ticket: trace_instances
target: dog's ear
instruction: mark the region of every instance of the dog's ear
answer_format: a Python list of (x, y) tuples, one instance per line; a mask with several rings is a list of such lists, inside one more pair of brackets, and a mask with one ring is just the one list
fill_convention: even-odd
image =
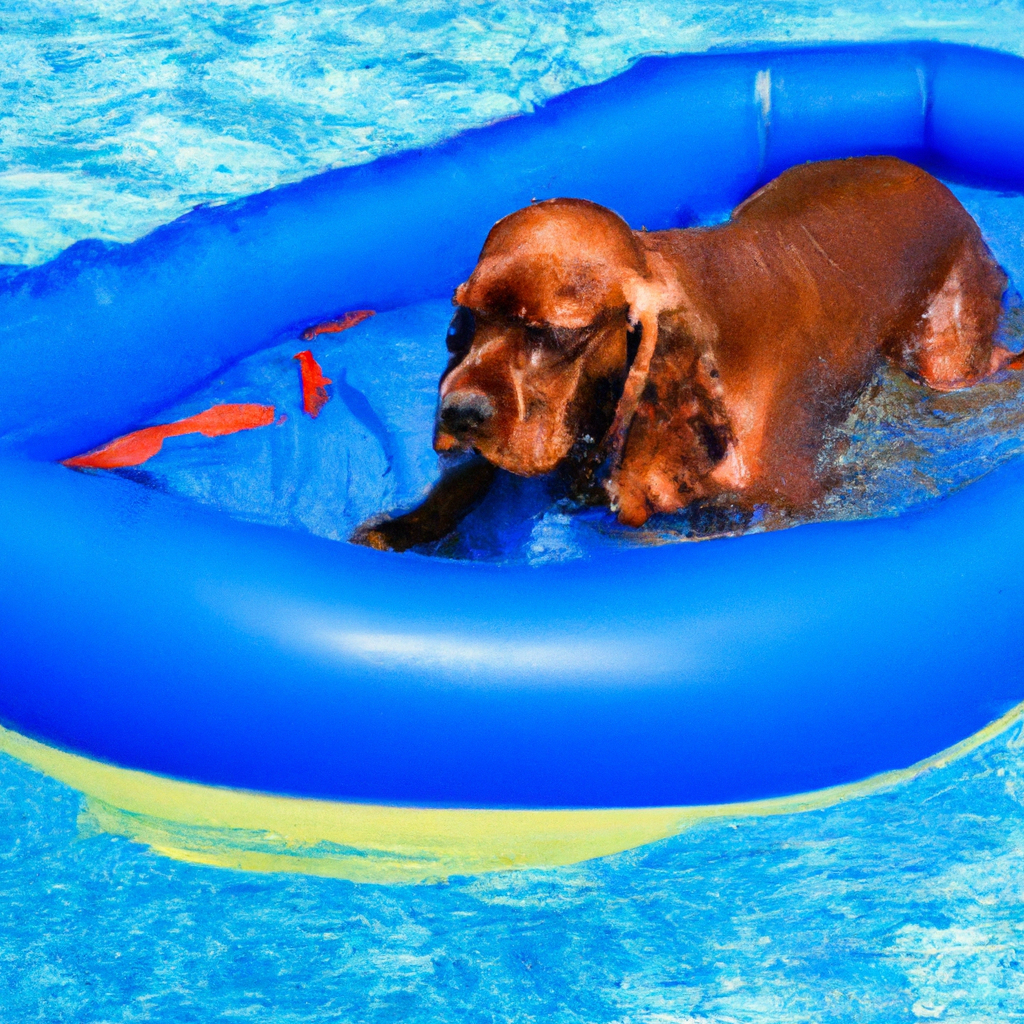
[(643, 332), (642, 324), (638, 322), (634, 325), (629, 323), (627, 330), (626, 343), (626, 373), (628, 374), (634, 363), (642, 340)]
[(652, 512), (677, 512), (705, 493), (704, 483), (708, 474), (725, 458), (734, 438), (722, 399), (718, 373), (707, 353), (701, 354), (692, 338), (674, 333), (665, 339), (653, 358), (618, 461), (605, 485), (613, 508), (626, 525), (641, 526)]
[(651, 361), (658, 344), (659, 316), (663, 310), (671, 307), (675, 298), (674, 289), (658, 281), (632, 274), (623, 284), (623, 290), (628, 306), (627, 359), (627, 375), (613, 421), (606, 436), (606, 445), (610, 458), (610, 469), (613, 474), (621, 457), (624, 441), (649, 375)]

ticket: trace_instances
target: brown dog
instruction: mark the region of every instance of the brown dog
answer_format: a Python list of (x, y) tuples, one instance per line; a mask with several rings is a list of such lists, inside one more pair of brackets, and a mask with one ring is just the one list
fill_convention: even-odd
[(655, 512), (677, 512), (695, 501), (724, 495), (747, 509), (762, 502), (789, 509), (807, 508), (823, 491), (817, 464), (825, 430), (843, 419), (884, 356), (933, 389), (966, 387), (1011, 362), (1011, 354), (993, 341), (1006, 281), (973, 220), (948, 189), (925, 172), (895, 158), (875, 157), (807, 164), (789, 170), (739, 205), (727, 223), (709, 228), (634, 233), (614, 212), (580, 199), (553, 199), (512, 213), (492, 228), (472, 276), (454, 292), (457, 311), (448, 335), (452, 360), (441, 381), (435, 447), (439, 451), (474, 449), (485, 459), (446, 477), (418, 510), (360, 529), (354, 539), (375, 547), (401, 549), (445, 534), (486, 490), (495, 466), (530, 477), (569, 463), (600, 470), (610, 505), (623, 523), (639, 527)]

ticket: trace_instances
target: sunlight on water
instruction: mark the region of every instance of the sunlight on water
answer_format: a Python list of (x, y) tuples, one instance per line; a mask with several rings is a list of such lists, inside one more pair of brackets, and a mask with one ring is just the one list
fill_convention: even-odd
[(541, 1020), (555, 1024), (823, 1024), (877, 1024), (934, 1019), (959, 1024), (1008, 1024), (1024, 1015), (1024, 737), (1018, 727), (961, 760), (888, 792), (814, 812), (773, 818), (713, 821), (648, 847), (572, 867), (452, 879), (448, 884), (384, 887), (304, 876), (250, 874), (171, 861), (131, 843), (77, 826), (82, 802), (72, 791), (0, 753), (0, 1020), (12, 1021), (204, 1023), (239, 1018), (267, 1024), (338, 1021), (416, 1024)]
[(42, 262), (82, 237), (128, 242), (199, 204), (236, 198), (331, 167), (363, 163), (383, 153), (426, 145), (465, 129), (523, 111), (567, 89), (608, 79), (641, 55), (802, 41), (935, 39), (1023, 52), (1020, 1), (987, 4), (983, 17), (957, 0), (932, 0), (925, 4), (857, 0), (835, 7), (808, 2), (757, 4), (687, 0), (593, 0), (565, 5), (539, 0), (393, 0), (383, 3), (294, 0), (3, 0), (0, 11), (0, 265)]

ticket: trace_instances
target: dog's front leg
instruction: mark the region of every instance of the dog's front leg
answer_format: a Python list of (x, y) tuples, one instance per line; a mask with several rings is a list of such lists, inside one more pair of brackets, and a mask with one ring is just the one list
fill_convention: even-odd
[(479, 456), (474, 456), (445, 472), (420, 505), (408, 512), (393, 518), (374, 518), (360, 525), (349, 540), (379, 550), (404, 551), (414, 546), (441, 539), (451, 532), (465, 516), (483, 500), (493, 482), (496, 470), (494, 465)]

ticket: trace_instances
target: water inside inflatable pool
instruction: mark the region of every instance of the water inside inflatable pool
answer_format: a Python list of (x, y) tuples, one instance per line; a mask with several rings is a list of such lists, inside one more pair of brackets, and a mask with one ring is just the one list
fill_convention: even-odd
[[(320, 334), (308, 345), (327, 376), (329, 400), (315, 419), (303, 412), (296, 353), (308, 346), (295, 336), (242, 361), (181, 403), (162, 411), (152, 422), (179, 420), (221, 403), (272, 403), (280, 419), (272, 425), (215, 439), (194, 434), (166, 440), (162, 451), (139, 468), (119, 471), (133, 480), (221, 508), (242, 518), (344, 540), (368, 517), (417, 504), (438, 476), (438, 460), (431, 446), (438, 379), (448, 359), (443, 337), (452, 312), (449, 299), (381, 313), (341, 333)], [(837, 482), (816, 509), (797, 520), (764, 509), (745, 530), (777, 529), (812, 521), (895, 515), (963, 486), (1024, 449), (1024, 373), (1005, 373), (972, 388), (944, 394), (913, 383), (899, 370), (883, 366), (842, 425), (830, 435), (821, 459)], [(739, 529), (725, 507), (709, 518), (707, 510), (654, 517), (640, 530), (620, 526), (606, 508), (580, 508), (561, 495), (556, 477), (526, 480), (502, 472), (487, 499), (447, 539), (416, 549), (422, 554), (487, 561), (541, 563), (587, 557), (609, 547), (681, 541)], [(959, 197), (979, 223), (991, 248), (1012, 279), (1002, 329), (1004, 343), (1015, 350), (1024, 347), (1024, 324), (1014, 282), (1024, 280), (1024, 197), (953, 185)]]

